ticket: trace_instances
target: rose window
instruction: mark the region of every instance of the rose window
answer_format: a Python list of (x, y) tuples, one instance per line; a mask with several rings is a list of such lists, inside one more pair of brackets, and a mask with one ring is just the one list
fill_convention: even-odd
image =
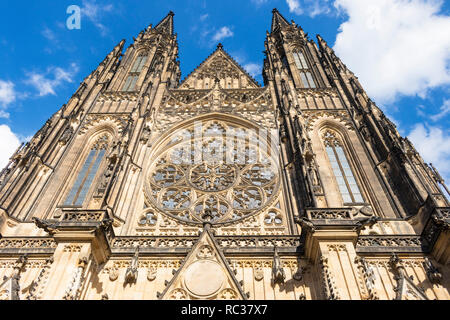
[(268, 152), (269, 148), (260, 148), (260, 141), (247, 137), (245, 129), (218, 121), (202, 122), (200, 138), (198, 135), (199, 129), (193, 126), (176, 135), (173, 139), (160, 147), (161, 153), (154, 159), (146, 187), (146, 196), (149, 203), (163, 214), (187, 223), (198, 224), (208, 221), (214, 224), (235, 222), (244, 219), (265, 209), (273, 203), (278, 193), (279, 187), (277, 156)]
[(203, 164), (193, 168), (191, 172), (190, 179), (191, 183), (197, 188), (204, 191), (220, 191), (228, 188), (235, 182), (236, 176), (236, 172), (235, 168), (229, 165), (222, 164), (216, 165), (211, 165)]

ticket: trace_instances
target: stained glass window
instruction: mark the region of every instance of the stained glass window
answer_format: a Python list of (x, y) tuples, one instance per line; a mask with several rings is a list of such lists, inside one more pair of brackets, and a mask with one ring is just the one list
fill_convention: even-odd
[(327, 154), (341, 194), (343, 199), (344, 203), (360, 203), (365, 202), (359, 188), (340, 140), (336, 136), (334, 132), (326, 131), (324, 135), (324, 140)]
[[(197, 127), (192, 126), (185, 130), (191, 134), (185, 134), (185, 139), (169, 141), (166, 147), (161, 148), (161, 153), (154, 159), (148, 180), (148, 197), (154, 209), (162, 214), (187, 222), (200, 224), (207, 220), (213, 223), (227, 223), (242, 220), (263, 210), (267, 207), (278, 194), (279, 186), (278, 171), (276, 161), (267, 151), (259, 148), (259, 141), (251, 139), (248, 132), (243, 128), (238, 128), (225, 122), (215, 120), (202, 122), (198, 130), (202, 132), (197, 137), (194, 133)], [(282, 224), (281, 215), (267, 216), (267, 224), (277, 226)]]
[(74, 206), (81, 207), (85, 200), (96, 176), (98, 172), (103, 159), (104, 159), (108, 142), (108, 135), (103, 135), (92, 148), (87, 157), (82, 168), (78, 174), (76, 180), (69, 193), (63, 205), (70, 206)]
[(138, 56), (132, 67), (130, 71), (130, 73), (122, 89), (122, 91), (128, 92), (136, 90), (135, 89), (136, 83), (143, 68), (148, 58), (146, 55), (142, 55)]
[(293, 54), (295, 63), (300, 72), (300, 77), (304, 88), (316, 88), (316, 85), (312, 75), (310, 71), (309, 72), (309, 67), (303, 53), (299, 51), (300, 52), (294, 52)]

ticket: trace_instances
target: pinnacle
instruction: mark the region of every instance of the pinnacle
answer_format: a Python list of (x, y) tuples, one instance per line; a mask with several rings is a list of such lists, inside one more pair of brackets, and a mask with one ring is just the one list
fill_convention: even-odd
[(222, 43), (220, 43), (217, 45), (217, 49), (223, 49), (223, 47)]

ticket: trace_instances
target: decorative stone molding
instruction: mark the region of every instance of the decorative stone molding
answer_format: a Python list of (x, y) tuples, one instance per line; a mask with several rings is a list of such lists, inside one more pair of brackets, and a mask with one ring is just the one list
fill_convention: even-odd
[(374, 300), (378, 300), (379, 298), (376, 291), (375, 286), (375, 281), (376, 277), (373, 268), (367, 263), (366, 259), (358, 256), (354, 258), (358, 268), (358, 276), (359, 280), (365, 284), (363, 286), (360, 282), (360, 286), (363, 294), (363, 299)]
[(439, 271), (432, 263), (429, 258), (425, 257), (424, 260), (423, 265), (426, 272), (427, 276), (431, 283), (438, 284), (440, 284), (442, 279), (442, 275)]
[(86, 118), (82, 126), (79, 130), (79, 135), (85, 134), (90, 128), (98, 125), (102, 123), (113, 123), (117, 129), (119, 134), (121, 134), (128, 124), (130, 120), (129, 114), (89, 114)]
[(155, 280), (157, 276), (157, 268), (153, 267), (152, 267), (148, 269), (147, 276), (147, 280), (151, 282)]
[(99, 211), (85, 210), (81, 211), (63, 210), (63, 215), (61, 221), (66, 222), (102, 222), (107, 214), (106, 211)]
[(329, 268), (328, 259), (327, 257), (321, 256), (319, 260), (319, 266), (322, 272), (323, 289), (326, 299), (331, 300), (340, 300), (340, 296), (338, 292), (338, 290), (336, 286), (331, 272)]
[(309, 220), (331, 219), (336, 220), (352, 220), (353, 218), (352, 209), (308, 209), (307, 212), (307, 216)]
[(67, 289), (65, 294), (62, 299), (65, 300), (78, 300), (81, 289), (82, 284), (84, 280), (85, 275), (84, 274), (88, 263), (88, 259), (87, 257), (83, 257), (78, 260), (77, 267), (73, 274), (71, 281)]
[[(223, 248), (248, 248), (267, 247), (272, 248), (276, 246), (279, 247), (297, 247), (301, 244), (298, 236), (275, 236), (271, 237), (261, 236), (217, 236), (216, 239), (219, 245)], [(175, 248), (173, 247), (190, 248), (196, 241), (198, 237), (180, 236), (181, 237), (173, 236), (151, 236), (147, 237), (115, 237), (112, 241), (112, 248), (130, 248), (138, 246), (142, 249), (149, 248)]]
[[(155, 270), (159, 269), (168, 268), (166, 269), (175, 268), (175, 269), (179, 268), (181, 263), (180, 260), (139, 260), (138, 264), (138, 268), (141, 269)], [(110, 275), (114, 270), (125, 269), (130, 266), (130, 261), (122, 260), (113, 260), (107, 264), (109, 265), (103, 269), (101, 273)]]
[(25, 237), (21, 238), (5, 238), (0, 238), (0, 250), (5, 249), (38, 249), (47, 248), (56, 249), (57, 245), (56, 241), (52, 238), (29, 238)]
[(340, 251), (347, 251), (347, 248), (345, 244), (331, 244), (327, 245), (328, 250), (339, 252)]
[(50, 258), (44, 261), (37, 262), (41, 265), (41, 269), (42, 268), (37, 277), (32, 283), (31, 287), (28, 294), (26, 298), (28, 300), (37, 300), (41, 299), (42, 296), (47, 283), (48, 283), (50, 272), (50, 268), (54, 261), (53, 257), (50, 257)]
[(328, 110), (322, 110), (316, 111), (304, 110), (303, 113), (306, 121), (305, 121), (307, 129), (311, 132), (314, 128), (317, 121), (322, 118), (327, 119), (332, 119), (337, 122), (342, 124), (349, 130), (353, 131), (354, 127), (351, 121), (351, 119), (347, 111), (343, 110), (332, 111)]
[(83, 245), (71, 244), (67, 244), (69, 245), (64, 245), (63, 253), (64, 252), (72, 253), (77, 252), (81, 252), (82, 246)]
[(363, 235), (358, 238), (357, 247), (402, 247), (421, 248), (424, 244), (423, 239), (419, 236), (413, 236), (391, 235), (379, 235), (375, 236), (369, 235)]

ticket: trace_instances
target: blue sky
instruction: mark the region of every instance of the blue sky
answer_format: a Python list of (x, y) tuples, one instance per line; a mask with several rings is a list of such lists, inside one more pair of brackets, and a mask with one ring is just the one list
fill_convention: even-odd
[[(121, 39), (126, 39), (128, 46), (137, 34), (151, 23), (155, 26), (171, 9), (175, 14), (175, 31), (178, 35), (182, 75), (183, 79), (214, 50), (218, 42), (222, 42), (225, 49), (262, 84), (261, 69), (266, 31), (270, 29), (272, 10), (275, 6), (289, 21), (294, 19), (314, 40), (316, 34), (321, 34), (336, 51), (343, 61), (359, 78), (368, 93), (396, 124), (402, 136), (409, 136), (426, 161), (434, 163), (446, 180), (450, 181), (450, 1), (422, 0), (231, 0), (221, 2), (201, 0), (172, 1), (168, 0), (127, 1), (85, 0), (42, 0), (38, 1), (9, 1), (0, 13), (0, 84), (0, 167), (5, 166), (11, 153), (17, 148), (19, 141), (24, 141), (35, 133), (55, 111), (67, 102), (80, 83)], [(82, 9), (81, 30), (67, 30), (66, 21), (69, 16), (66, 12), (68, 5), (79, 5)]]

